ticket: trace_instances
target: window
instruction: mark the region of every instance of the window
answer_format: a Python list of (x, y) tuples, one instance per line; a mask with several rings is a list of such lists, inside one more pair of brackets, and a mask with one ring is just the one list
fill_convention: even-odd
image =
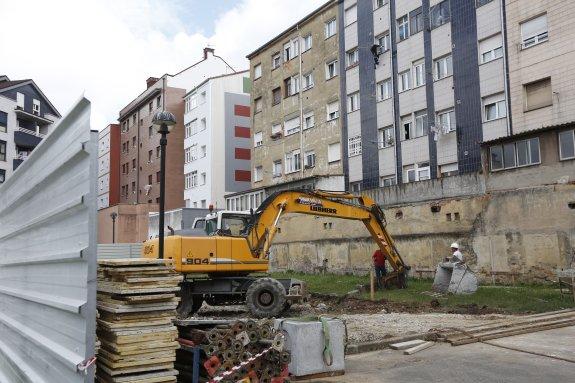
[(359, 136), (352, 137), (348, 139), (348, 153), (349, 157), (351, 157), (356, 156), (361, 154), (362, 145), (361, 140), (361, 135), (357, 135)]
[(385, 127), (378, 130), (378, 145), (380, 149), (390, 147), (394, 145), (395, 138), (395, 134), (393, 126), (388, 126), (390, 127)]
[(304, 126), (304, 130), (307, 129), (313, 128), (315, 124), (314, 112), (312, 111), (308, 112), (303, 115)]
[(159, 96), (157, 96), (156, 101), (156, 106), (158, 109), (161, 105), (161, 95)]
[(202, 131), (206, 130), (207, 126), (207, 123), (206, 118), (202, 118), (200, 121), (200, 131)]
[(0, 132), (6, 133), (7, 131), (7, 125), (8, 115), (6, 112), (0, 111)]
[(136, 147), (136, 137), (134, 137), (136, 136), (132, 137), (132, 146), (135, 147)]
[(156, 158), (160, 158), (160, 153), (161, 151), (160, 146), (157, 146), (156, 149)]
[(502, 57), (503, 55), (502, 38), (501, 34), (497, 34), (497, 35), (490, 37), (479, 42), (480, 60), (481, 63), (486, 63)]
[(409, 13), (410, 21), (410, 29), (411, 35), (415, 35), (423, 30), (423, 18), (422, 9), (421, 7)]
[(354, 182), (350, 183), (350, 190), (354, 193), (359, 193), (361, 190), (361, 181), (357, 181), (359, 182)]
[(359, 109), (360, 107), (360, 103), (359, 92), (355, 92), (347, 96), (348, 108), (348, 112), (353, 112)]
[(339, 105), (338, 101), (335, 101), (328, 104), (327, 104), (326, 108), (327, 114), (327, 121), (330, 121), (338, 118), (339, 116)]
[(491, 2), (493, 0), (476, 0), (476, 6), (477, 8), (482, 6)]
[(423, 110), (425, 111), (420, 111), (415, 113), (415, 129), (413, 133), (413, 138), (420, 137), (426, 134), (427, 130), (427, 111)]
[(197, 171), (193, 171), (185, 174), (185, 188), (188, 189), (198, 186), (198, 178)]
[(150, 101), (148, 105), (148, 111), (150, 115), (153, 109), (153, 101)]
[(207, 176), (205, 172), (203, 172), (202, 174), (201, 172), (200, 179), (200, 185), (204, 185), (206, 184)]
[(357, 7), (358, 6), (354, 5), (349, 8), (345, 10), (345, 26), (349, 26), (357, 21)]
[(153, 150), (149, 150), (148, 153), (148, 163), (151, 163), (153, 158)]
[(401, 121), (401, 125), (403, 129), (402, 133), (402, 137), (404, 141), (410, 139), (415, 138), (414, 136), (413, 125), (411, 119), (411, 115), (403, 117), (402, 117)]
[(254, 169), (254, 181), (257, 182), (262, 181), (263, 177), (263, 167), (261, 166), (256, 166)]
[(489, 97), (484, 98), (483, 102), (484, 104), (484, 117), (485, 121), (489, 121), (494, 120), (500, 118), (506, 117), (506, 107), (503, 93), (498, 95), (494, 95)]
[(161, 180), (161, 174), (158, 170), (158, 172), (156, 172), (156, 181), (158, 184)]
[(207, 149), (206, 145), (202, 145), (200, 148), (200, 158), (202, 158), (206, 157), (207, 153)]
[(539, 137), (499, 145), (490, 146), (490, 155), (491, 169), (492, 171), (512, 168), (532, 165), (540, 163), (540, 156)]
[(284, 44), (283, 53), (284, 62), (288, 62), (289, 61), (295, 57), (297, 57), (299, 53), (299, 38), (297, 38)]
[(133, 192), (135, 195), (136, 191), (136, 183), (134, 180), (131, 185), (132, 194)]
[(132, 159), (132, 170), (135, 170), (136, 168), (136, 159)]
[(436, 28), (450, 21), (450, 13), (449, 0), (445, 0), (438, 4), (430, 8), (430, 17), (431, 29)]
[(316, 156), (315, 151), (311, 150), (312, 151), (306, 151), (305, 154), (305, 168), (307, 169), (312, 168), (315, 166)]
[(148, 175), (148, 185), (151, 185), (153, 182), (153, 177), (152, 175)]
[(281, 101), (281, 87), (279, 87), (272, 90), (272, 106), (275, 105), (279, 104)]
[(425, 83), (425, 72), (424, 63), (423, 59), (421, 60), (413, 63), (413, 75), (414, 87), (418, 87), (424, 85)]
[(377, 93), (378, 101), (382, 101), (388, 99), (392, 97), (392, 88), (391, 79), (387, 79), (382, 81), (377, 84)]
[(304, 75), (303, 76), (303, 86), (305, 90), (312, 88), (314, 85), (313, 73), (308, 73)]
[(261, 112), (262, 110), (262, 99), (263, 98), (259, 97), (255, 99), (254, 100), (254, 112), (257, 113)]
[(273, 177), (281, 177), (282, 173), (282, 162), (281, 160), (277, 160), (273, 162), (273, 164), (272, 173)]
[(374, 0), (374, 10), (383, 6), (386, 4), (387, 4), (387, 0)]
[(456, 162), (454, 163), (440, 165), (440, 171), (441, 177), (445, 177), (454, 176), (459, 174), (458, 167), (458, 163)]
[(272, 70), (278, 68), (281, 64), (281, 56), (279, 52), (272, 55)]
[(36, 99), (33, 99), (33, 114), (38, 115), (40, 115), (40, 101)]
[(272, 133), (272, 137), (281, 137), (282, 133), (282, 124), (280, 123), (276, 124), (273, 124), (272, 127), (271, 131)]
[(299, 116), (285, 121), (284, 126), (284, 134), (285, 136), (296, 133), (300, 130), (300, 120)]
[(346, 66), (349, 67), (358, 63), (359, 60), (358, 49), (356, 48), (347, 52), (346, 53)]
[(449, 76), (453, 75), (452, 60), (452, 56), (448, 55), (437, 59), (434, 61), (435, 79), (436, 80), (442, 79)]
[(262, 132), (258, 132), (254, 134), (254, 147), (258, 147), (263, 145), (263, 136)]
[(424, 163), (416, 164), (404, 167), (405, 174), (404, 183), (415, 182), (426, 180), (430, 179), (430, 168), (428, 162), (422, 162)]
[(399, 74), (398, 85), (398, 92), (402, 92), (410, 89), (410, 69)]
[(191, 173), (186, 173), (185, 176), (185, 189), (190, 189), (191, 187)]
[(333, 19), (325, 23), (325, 37), (326, 39), (336, 34), (336, 19)]
[(7, 145), (6, 141), (0, 141), (0, 161), (6, 162), (6, 155)]
[(403, 41), (409, 37), (409, 27), (408, 16), (404, 15), (397, 20), (398, 35), (399, 41)]
[(303, 38), (303, 48), (302, 52), (304, 52), (312, 48), (312, 42), (313, 44), (312, 36), (313, 35), (309, 34), (304, 37)]
[(455, 112), (452, 108), (451, 110), (440, 112), (437, 113), (437, 124), (439, 129), (444, 133), (448, 133), (456, 130)]
[(17, 99), (17, 107), (21, 108), (19, 109), (24, 109), (25, 101), (25, 95), (19, 92), (16, 93)]
[(132, 119), (132, 124), (135, 125), (136, 123), (136, 114), (133, 114)]
[(380, 53), (384, 53), (388, 51), (389, 50), (391, 45), (390, 40), (390, 35), (388, 30), (387, 32), (385, 32), (377, 38), (379, 46), (379, 51)]
[(289, 97), (299, 92), (299, 78), (296, 74), (296, 76), (294, 76), (284, 80), (285, 97)]
[(553, 105), (552, 98), (551, 78), (547, 78), (528, 84), (524, 85), (524, 93), (525, 97), (524, 110), (528, 111), (545, 107)]
[(262, 75), (262, 69), (261, 64), (256, 64), (254, 67), (254, 80), (259, 79)]
[(192, 161), (191, 154), (191, 147), (187, 147), (189, 148), (185, 148), (185, 163), (188, 163)]
[(301, 156), (300, 151), (299, 149), (285, 154), (285, 173), (287, 174), (295, 172), (301, 170)]
[(5, 177), (6, 171), (4, 169), (0, 169), (0, 184), (4, 183), (5, 181)]
[(195, 119), (190, 122), (186, 124), (185, 125), (185, 138), (188, 138), (197, 133), (197, 119)]
[(521, 45), (522, 49), (525, 49), (531, 47), (548, 40), (548, 35), (547, 16), (548, 15), (544, 14), (540, 16), (530, 20), (524, 22), (520, 24), (521, 28), (521, 35), (522, 41)]
[(568, 131), (564, 131), (559, 133), (558, 138), (559, 136), (559, 144), (560, 160), (564, 160), (571, 159), (575, 158), (575, 130), (570, 130)]
[(384, 176), (380, 178), (380, 187), (387, 187), (391, 186), (396, 185), (397, 181), (396, 182), (396, 178), (393, 174), (393, 176)]
[(338, 143), (333, 143), (328, 145), (328, 163), (336, 162), (341, 160), (341, 147), (340, 142), (336, 142)]
[(148, 136), (151, 137), (153, 136), (154, 132), (153, 126), (150, 126), (148, 129)]
[(338, 72), (337, 63), (339, 61), (335, 60), (326, 64), (326, 80), (330, 79), (336, 76), (337, 76)]

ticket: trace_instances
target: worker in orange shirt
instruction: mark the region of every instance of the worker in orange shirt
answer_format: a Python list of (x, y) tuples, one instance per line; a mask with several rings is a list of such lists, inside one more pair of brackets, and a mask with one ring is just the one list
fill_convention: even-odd
[[(386, 274), (386, 264), (385, 266), (386, 257), (384, 253), (379, 248), (373, 253), (372, 257), (378, 288), (382, 289), (382, 279)], [(382, 236), (377, 236), (382, 242), (385, 247), (387, 244), (384, 240)]]

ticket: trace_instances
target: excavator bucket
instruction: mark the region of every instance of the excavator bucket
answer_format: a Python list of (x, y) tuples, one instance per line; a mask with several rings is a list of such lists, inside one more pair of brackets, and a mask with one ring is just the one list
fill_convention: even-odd
[(466, 264), (446, 262), (442, 262), (437, 267), (433, 286), (433, 290), (441, 293), (464, 294), (469, 294), (473, 293), (477, 290), (478, 284), (477, 278), (475, 274)]

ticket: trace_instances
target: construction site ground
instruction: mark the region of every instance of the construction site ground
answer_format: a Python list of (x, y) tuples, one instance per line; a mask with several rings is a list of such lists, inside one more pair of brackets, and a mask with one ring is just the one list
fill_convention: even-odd
[(438, 343), (431, 347), (412, 355), (405, 355), (401, 352), (389, 349), (354, 355), (346, 356), (346, 374), (341, 377), (314, 379), (313, 382), (361, 382), (365, 383), (394, 382), (428, 383), (433, 382), (504, 382), (508, 383), (541, 382), (571, 382), (575, 374), (575, 326), (567, 327), (492, 340), (487, 343), (476, 343), (454, 347), (445, 343)]

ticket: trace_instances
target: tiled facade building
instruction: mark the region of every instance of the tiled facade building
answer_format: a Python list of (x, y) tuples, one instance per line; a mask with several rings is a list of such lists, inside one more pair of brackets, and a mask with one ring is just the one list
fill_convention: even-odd
[(119, 124), (111, 124), (99, 131), (98, 148), (98, 198), (97, 205), (98, 209), (103, 209), (118, 204), (120, 200), (120, 138), (121, 136)]

